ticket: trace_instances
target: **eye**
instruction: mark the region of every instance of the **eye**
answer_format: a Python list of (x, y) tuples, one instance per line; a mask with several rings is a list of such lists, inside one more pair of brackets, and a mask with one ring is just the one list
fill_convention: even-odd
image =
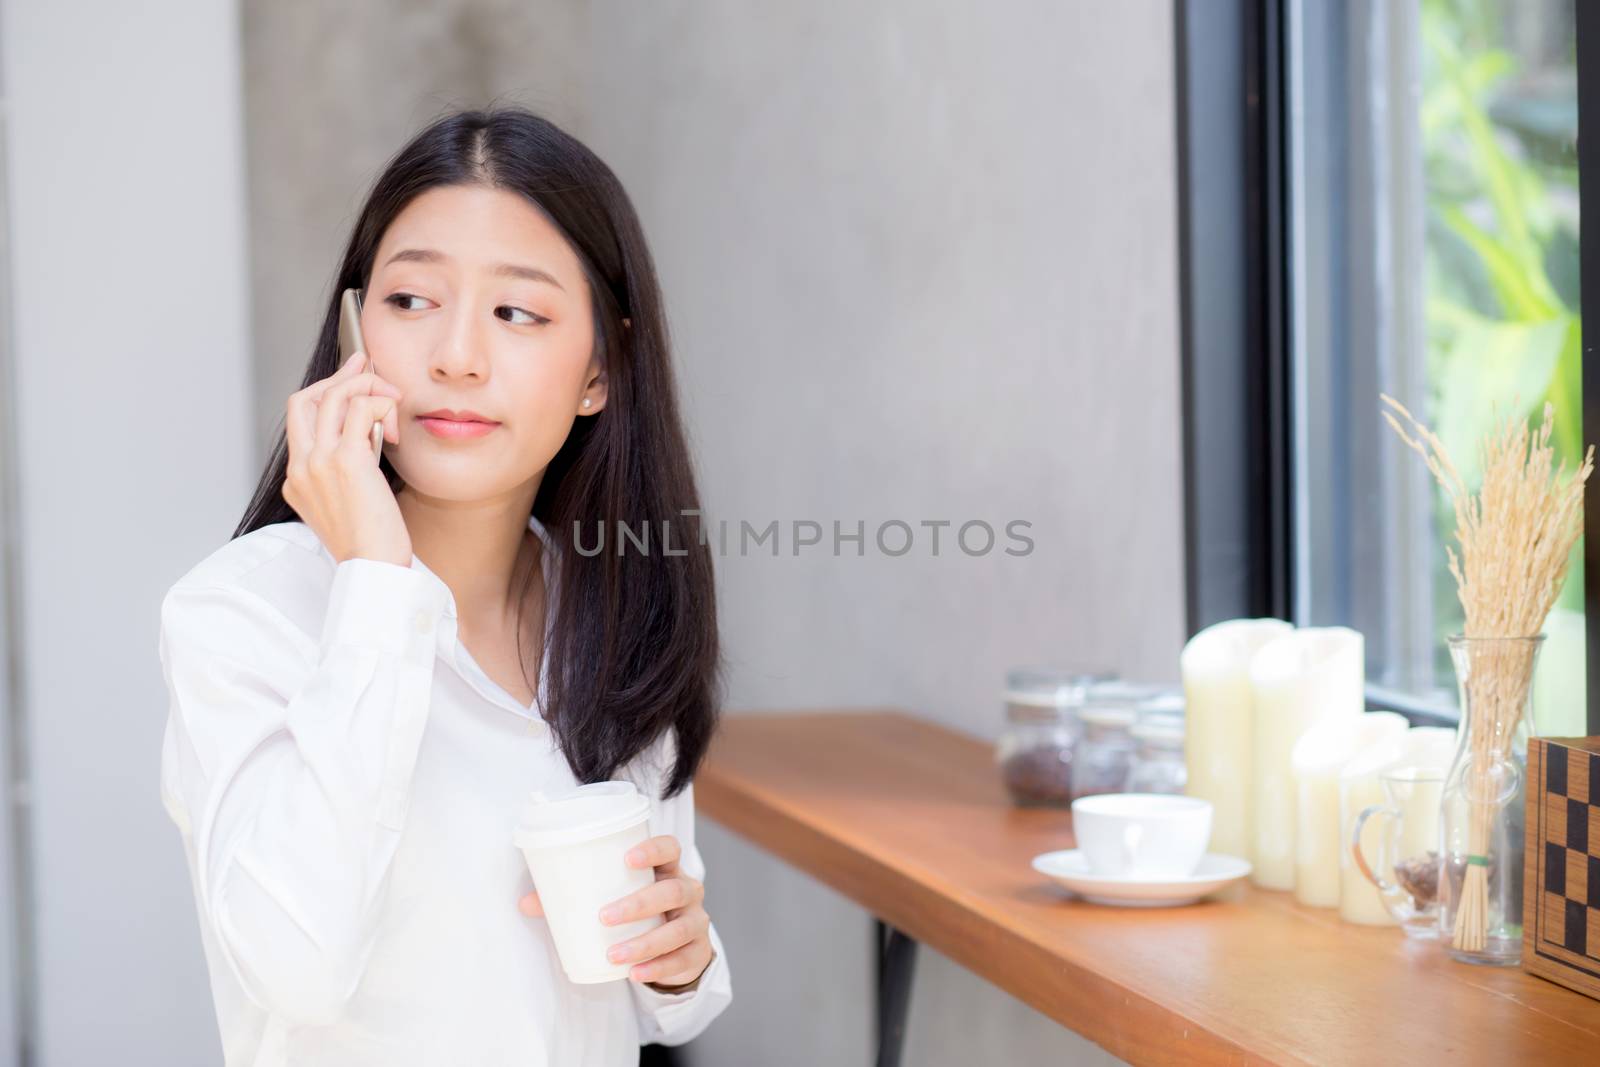
[[(410, 300), (425, 300), (413, 294), (398, 292), (387, 297), (385, 302), (400, 308), (399, 301)], [(400, 310), (417, 310), (414, 308), (409, 308), (401, 307)]]
[(512, 324), (521, 324), (542, 325), (548, 323), (549, 319), (513, 306), (502, 305), (496, 309), (497, 316), (501, 312), (510, 312), (528, 316), (531, 321), (516, 323)]
[[(496, 309), (496, 315), (517, 325), (543, 325), (552, 320), (513, 306), (503, 305)], [(403, 301), (416, 300), (431, 302), (419, 296), (403, 292), (397, 292), (385, 298), (385, 302), (403, 310), (421, 310), (417, 308), (404, 306)], [(505, 313), (518, 314), (528, 317), (524, 320), (511, 319)]]

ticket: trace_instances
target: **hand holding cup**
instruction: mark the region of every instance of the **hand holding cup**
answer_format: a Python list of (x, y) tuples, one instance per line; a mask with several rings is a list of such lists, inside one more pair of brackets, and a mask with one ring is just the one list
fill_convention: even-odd
[[(680, 870), (681, 845), (674, 835), (658, 835), (629, 850), (625, 858), (629, 868), (654, 867), (655, 883), (603, 906), (600, 911), (600, 921), (611, 926), (661, 914), (666, 921), (644, 935), (612, 946), (607, 955), (613, 962), (635, 962), (629, 977), (657, 986), (676, 987), (694, 985), (708, 966), (714, 953), (709, 939), (710, 919), (703, 905), (704, 886)], [(536, 918), (544, 914), (536, 891), (523, 896), (518, 905), (523, 914)]]

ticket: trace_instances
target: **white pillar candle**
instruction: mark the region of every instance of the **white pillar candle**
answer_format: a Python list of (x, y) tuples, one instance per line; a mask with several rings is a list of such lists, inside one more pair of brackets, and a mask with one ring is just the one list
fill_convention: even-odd
[(1251, 660), (1263, 645), (1294, 630), (1289, 623), (1275, 619), (1241, 619), (1217, 623), (1200, 631), (1185, 645), (1180, 660), (1186, 707), (1185, 757), (1187, 772), (1186, 794), (1211, 801), (1214, 809), (1209, 850), (1246, 859), (1252, 854), (1253, 828), (1250, 809), (1253, 747), (1252, 693), (1248, 673)]
[(1272, 640), (1257, 651), (1250, 668), (1253, 714), (1253, 804), (1255, 826), (1252, 881), (1264, 888), (1287, 890), (1294, 888), (1295, 860), (1296, 797), (1290, 757), (1295, 743), (1311, 727), (1329, 719), (1358, 717), (1364, 709), (1364, 643), (1361, 633), (1345, 627), (1302, 628)]
[(1338, 907), (1341, 893), (1341, 856), (1346, 840), (1340, 813), (1339, 780), (1342, 769), (1349, 761), (1380, 743), (1401, 738), (1408, 730), (1407, 720), (1397, 713), (1381, 711), (1350, 717), (1340, 715), (1310, 728), (1295, 745), (1291, 758), (1296, 791), (1295, 873), (1294, 888), (1297, 901), (1311, 906)]
[(1458, 731), (1451, 727), (1413, 727), (1406, 733), (1402, 757), (1407, 763), (1448, 771), (1458, 739)]

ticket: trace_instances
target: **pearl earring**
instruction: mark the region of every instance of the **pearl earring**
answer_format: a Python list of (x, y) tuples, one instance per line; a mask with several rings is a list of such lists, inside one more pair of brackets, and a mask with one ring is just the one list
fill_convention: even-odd
[(583, 398), (582, 405), (584, 408), (588, 408), (591, 406), (592, 402), (591, 398)]

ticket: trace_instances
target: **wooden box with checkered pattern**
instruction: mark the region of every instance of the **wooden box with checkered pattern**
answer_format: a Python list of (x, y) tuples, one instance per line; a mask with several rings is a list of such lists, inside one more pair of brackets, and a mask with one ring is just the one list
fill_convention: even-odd
[(1529, 741), (1527, 767), (1523, 969), (1600, 1000), (1600, 737), (1581, 738), (1534, 738)]

